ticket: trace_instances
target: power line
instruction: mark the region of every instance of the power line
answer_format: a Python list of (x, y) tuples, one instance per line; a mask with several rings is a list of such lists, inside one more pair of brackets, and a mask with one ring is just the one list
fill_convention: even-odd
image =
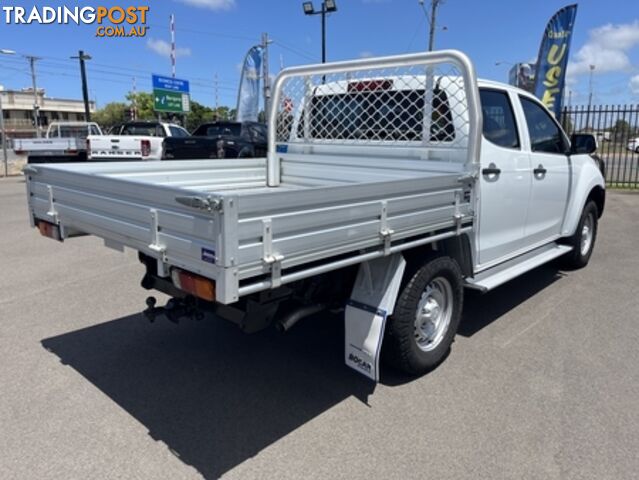
[[(93, 68), (91, 65), (86, 68), (90, 74), (92, 79), (114, 83), (129, 84), (130, 75), (116, 72)], [(75, 71), (71, 66), (62, 65), (50, 62), (41, 62), (41, 64), (50, 69), (63, 71), (40, 70), (43, 73), (52, 76), (58, 75), (73, 78), (77, 78), (77, 74), (66, 73)], [(237, 87), (233, 85), (235, 84), (218, 81), (218, 89), (236, 92)], [(201, 81), (190, 81), (190, 85), (198, 86), (205, 89), (211, 87), (211, 83), (202, 78)], [(96, 75), (96, 73), (104, 75), (126, 78), (128, 81), (121, 81), (111, 78), (105, 78), (104, 76)], [(26, 70), (9, 67), (4, 68), (15, 70), (25, 74), (29, 74)]]
[(271, 39), (273, 43), (278, 45), (285, 50), (311, 61), (317, 62), (318, 58), (309, 53), (304, 52), (288, 45), (284, 43), (279, 40)]
[[(257, 40), (255, 37), (244, 36), (235, 34), (231, 34), (218, 32), (206, 31), (184, 28), (176, 28), (176, 31), (217, 37), (226, 38), (246, 40), (253, 42)], [(154, 24), (149, 24), (149, 27), (158, 28), (164, 30), (168, 30), (168, 27), (164, 25)]]

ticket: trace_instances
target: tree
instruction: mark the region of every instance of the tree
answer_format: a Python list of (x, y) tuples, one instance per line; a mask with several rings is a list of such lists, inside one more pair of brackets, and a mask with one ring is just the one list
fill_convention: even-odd
[(125, 98), (131, 103), (129, 104), (134, 105), (137, 113), (136, 118), (138, 120), (152, 120), (158, 117), (154, 110), (154, 98), (151, 93), (143, 92), (138, 92), (134, 94), (131, 92)]
[(114, 125), (131, 119), (131, 112), (135, 104), (136, 120), (154, 120), (159, 118), (165, 121), (183, 124), (187, 130), (192, 131), (203, 123), (219, 120), (235, 120), (235, 110), (225, 106), (220, 106), (216, 110), (192, 100), (190, 104), (191, 111), (183, 118), (182, 114), (168, 113), (159, 113), (154, 111), (154, 99), (152, 93), (138, 92), (134, 94), (130, 92), (126, 97), (128, 103), (118, 102), (113, 102), (106, 105), (101, 109), (94, 113), (93, 119), (105, 129)]
[(92, 120), (98, 123), (103, 129), (107, 129), (118, 123), (120, 123), (126, 120), (127, 111), (129, 111), (129, 106), (121, 102), (113, 102), (107, 104), (101, 109), (95, 112), (92, 116)]
[(192, 131), (196, 128), (201, 124), (206, 122), (210, 122), (214, 120), (215, 114), (214, 110), (208, 107), (204, 106), (199, 103), (195, 101), (191, 100), (190, 105), (190, 111), (186, 117), (186, 124), (185, 126), (187, 130)]
[(623, 141), (629, 137), (631, 129), (630, 124), (626, 120), (622, 119), (618, 119), (613, 126), (612, 131), (613, 136), (616, 141)]
[(222, 106), (217, 108), (217, 110), (214, 110), (214, 117), (219, 120), (234, 120), (234, 110), (233, 110), (226, 106)]

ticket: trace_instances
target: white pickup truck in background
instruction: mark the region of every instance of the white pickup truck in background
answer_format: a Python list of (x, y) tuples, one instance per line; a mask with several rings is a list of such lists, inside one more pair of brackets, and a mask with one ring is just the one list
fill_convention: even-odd
[(98, 136), (91, 136), (87, 138), (88, 157), (89, 161), (133, 161), (138, 160), (147, 161), (162, 160), (162, 145), (165, 137), (188, 137), (189, 133), (181, 126), (168, 123), (149, 121), (133, 121), (124, 124), (118, 128), (114, 134)]
[(173, 319), (210, 312), (234, 322), (247, 333), (274, 324), (285, 331), (301, 319), (326, 310), (345, 309), (345, 363), (371, 379), (379, 379), (379, 357), (413, 376), (433, 369), (447, 356), (460, 322), (465, 287), (485, 292), (558, 257), (568, 268), (583, 268), (590, 260), (605, 202), (605, 182), (592, 154), (597, 142), (591, 135), (574, 135), (571, 142), (550, 112), (533, 95), (508, 85), (476, 79), (472, 62), (461, 52), (451, 50), (291, 68), (281, 72), (274, 84), (267, 157), (135, 164), (122, 163), (26, 167), (30, 220), (44, 235), (60, 240), (83, 234), (98, 235), (112, 248), (135, 248), (146, 269), (142, 287), (162, 291), (173, 298), (162, 308), (149, 296), (145, 313), (152, 319), (161, 314)]
[(52, 122), (49, 126), (44, 138), (31, 138), (23, 139), (17, 138), (13, 140), (13, 149), (16, 154), (28, 154), (28, 163), (55, 163), (79, 161), (87, 160), (86, 140), (88, 136), (101, 136), (102, 132), (98, 124), (93, 122)]

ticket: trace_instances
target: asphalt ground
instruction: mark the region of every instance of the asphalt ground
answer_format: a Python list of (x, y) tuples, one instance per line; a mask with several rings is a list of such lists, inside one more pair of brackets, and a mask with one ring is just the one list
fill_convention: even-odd
[(584, 270), (562, 273), (555, 265), (544, 266), (488, 294), (468, 293), (460, 331), (449, 358), (436, 370), (418, 379), (407, 379), (385, 368), (382, 383), (375, 386), (343, 365), (343, 328), (338, 317), (325, 315), (305, 320), (284, 336), (271, 329), (249, 336), (223, 320), (185, 321), (177, 325), (161, 319), (150, 325), (141, 315), (147, 293), (138, 285), (143, 272), (133, 252), (117, 253), (90, 236), (60, 243), (44, 238), (28, 226), (24, 184), (21, 178), (0, 179), (0, 479), (111, 479), (273, 478), (424, 479), (637, 479), (639, 460), (639, 194), (610, 192), (591, 264)]

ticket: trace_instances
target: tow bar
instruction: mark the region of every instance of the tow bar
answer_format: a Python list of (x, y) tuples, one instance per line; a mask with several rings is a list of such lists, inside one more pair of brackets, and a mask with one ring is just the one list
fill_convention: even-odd
[(155, 297), (150, 296), (146, 300), (147, 309), (143, 311), (144, 316), (152, 323), (160, 316), (164, 316), (170, 321), (178, 325), (180, 319), (184, 318), (188, 318), (199, 321), (204, 318), (204, 313), (196, 308), (192, 303), (187, 300), (183, 300), (174, 298), (169, 299), (164, 307), (156, 307), (157, 301)]

